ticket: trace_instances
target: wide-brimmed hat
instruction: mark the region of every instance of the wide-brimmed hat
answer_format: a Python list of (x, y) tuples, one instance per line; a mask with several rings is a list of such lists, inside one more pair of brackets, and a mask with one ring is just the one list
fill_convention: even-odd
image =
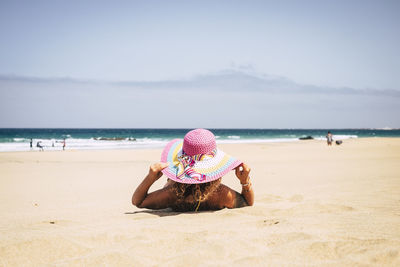
[(204, 129), (196, 129), (187, 133), (182, 142), (182, 139), (174, 139), (167, 144), (162, 153), (161, 162), (168, 162), (169, 166), (161, 171), (167, 176), (167, 177), (179, 183), (192, 184), (207, 183), (222, 177), (230, 171), (240, 165), (242, 162), (227, 154), (217, 148), (214, 134), (208, 130)]

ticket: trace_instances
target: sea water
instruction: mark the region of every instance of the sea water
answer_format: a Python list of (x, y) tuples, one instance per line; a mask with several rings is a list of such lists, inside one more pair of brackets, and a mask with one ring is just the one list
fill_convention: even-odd
[[(64, 138), (66, 143), (65, 150), (108, 149), (126, 149), (149, 148), (161, 148), (169, 141), (176, 138), (183, 138), (186, 133), (192, 129), (76, 129), (68, 129), (20, 128), (0, 128), (0, 152), (9, 151), (19, 151), (40, 150), (37, 146), (38, 141), (44, 150), (62, 150)], [(210, 129), (216, 136), (217, 143), (245, 143), (268, 142), (298, 142), (300, 137), (311, 136), (315, 139), (324, 139), (329, 130), (333, 133), (334, 140), (342, 140), (350, 138), (377, 137), (400, 137), (400, 129), (292, 129)], [(29, 146), (32, 138), (32, 148)]]

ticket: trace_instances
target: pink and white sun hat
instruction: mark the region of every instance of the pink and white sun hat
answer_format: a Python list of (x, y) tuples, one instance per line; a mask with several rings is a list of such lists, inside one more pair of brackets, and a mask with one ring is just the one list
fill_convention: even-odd
[(167, 144), (162, 153), (161, 162), (168, 162), (169, 166), (161, 171), (167, 176), (167, 177), (176, 182), (188, 184), (197, 184), (211, 182), (223, 176), (241, 164), (242, 162), (227, 154), (217, 148), (214, 134), (208, 130), (204, 129), (195, 129), (186, 134), (183, 141), (180, 139), (174, 139)]

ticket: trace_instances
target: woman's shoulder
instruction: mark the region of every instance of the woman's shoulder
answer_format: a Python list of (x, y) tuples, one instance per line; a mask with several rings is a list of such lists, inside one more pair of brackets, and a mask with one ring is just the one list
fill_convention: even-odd
[(233, 200), (237, 192), (227, 186), (223, 184), (220, 184), (216, 190), (209, 196), (206, 202), (210, 207), (211, 209), (215, 209), (232, 208), (233, 206)]
[(247, 204), (245, 200), (241, 194), (227, 186), (223, 184), (220, 184), (220, 185), (213, 195), (212, 194), (208, 200), (210, 205), (218, 206), (220, 209), (225, 208), (235, 208), (247, 206)]

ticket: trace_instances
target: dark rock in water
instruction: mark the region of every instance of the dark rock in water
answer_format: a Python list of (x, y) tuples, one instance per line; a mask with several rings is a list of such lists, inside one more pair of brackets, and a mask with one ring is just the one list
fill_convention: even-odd
[(311, 136), (308, 136), (304, 137), (300, 137), (299, 140), (310, 140), (315, 139)]
[(336, 145), (340, 145), (344, 142), (341, 140), (337, 140), (335, 141)]

